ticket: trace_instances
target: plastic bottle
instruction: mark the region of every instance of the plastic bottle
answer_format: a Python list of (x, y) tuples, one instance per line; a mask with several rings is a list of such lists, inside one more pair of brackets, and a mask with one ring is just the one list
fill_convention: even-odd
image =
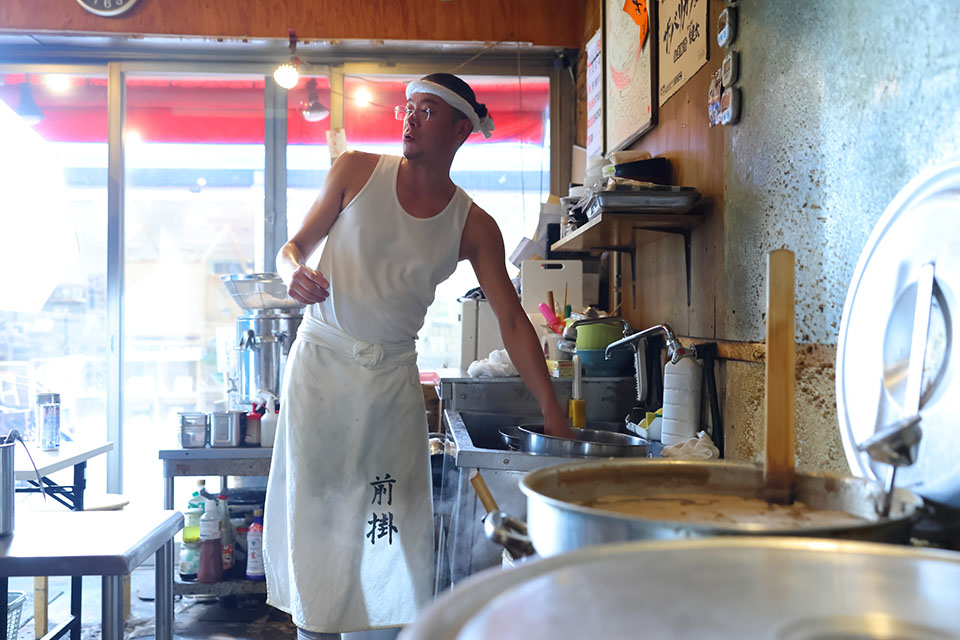
[(694, 358), (684, 358), (676, 364), (667, 362), (664, 372), (664, 386), (661, 435), (661, 440), (664, 445), (671, 445), (685, 442), (697, 435), (700, 425), (701, 384), (703, 371), (702, 364)]
[(200, 520), (200, 557), (198, 575), (198, 582), (209, 584), (216, 583), (223, 579), (223, 562), (221, 541), (219, 513), (215, 502), (208, 500), (204, 513)]
[(235, 565), (235, 547), (233, 535), (233, 529), (229, 517), (229, 508), (226, 490), (221, 490), (218, 500), (219, 506), (222, 556), (223, 571), (225, 575), (231, 573)]
[(200, 478), (197, 482), (197, 489), (192, 494), (187, 506), (187, 511), (199, 510), (202, 514), (205, 504), (205, 496), (202, 494), (206, 493), (205, 486), (205, 480)]
[(198, 577), (200, 556), (199, 542), (195, 541), (191, 542), (183, 541), (180, 548), (179, 565), (178, 571), (180, 576), (183, 581), (196, 581)]
[(263, 528), (263, 512), (260, 508), (254, 511), (254, 519), (247, 533), (247, 559), (246, 578), (249, 580), (260, 581), (265, 580), (265, 572), (262, 554)]
[(185, 522), (182, 534), (182, 538), (184, 542), (195, 543), (199, 541), (199, 529), (200, 521), (203, 511), (199, 509), (191, 509), (185, 512)]
[(278, 410), (274, 408), (273, 403), (269, 403), (267, 412), (261, 418), (261, 447), (273, 447), (276, 435), (278, 416)]

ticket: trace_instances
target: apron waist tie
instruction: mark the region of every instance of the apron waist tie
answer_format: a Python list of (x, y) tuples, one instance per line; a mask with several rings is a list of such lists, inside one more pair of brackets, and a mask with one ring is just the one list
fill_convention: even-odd
[(389, 344), (374, 343), (356, 338), (334, 327), (309, 316), (305, 315), (297, 333), (299, 339), (328, 348), (346, 357), (367, 368), (374, 368), (381, 364), (396, 366), (416, 364), (417, 354), (413, 341)]

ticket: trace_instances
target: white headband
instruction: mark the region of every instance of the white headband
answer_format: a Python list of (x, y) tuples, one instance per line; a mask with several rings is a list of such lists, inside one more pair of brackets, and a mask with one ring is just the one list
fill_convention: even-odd
[(480, 119), (472, 106), (461, 96), (452, 90), (437, 83), (425, 80), (414, 80), (407, 85), (406, 96), (408, 101), (413, 93), (425, 93), (434, 95), (442, 99), (452, 107), (461, 112), (470, 120), (473, 126), (472, 133), (482, 132), (485, 138), (490, 138), (494, 129), (494, 120), (488, 115)]

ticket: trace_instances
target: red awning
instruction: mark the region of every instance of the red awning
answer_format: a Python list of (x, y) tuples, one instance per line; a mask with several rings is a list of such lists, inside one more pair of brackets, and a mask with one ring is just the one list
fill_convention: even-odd
[[(143, 142), (188, 143), (262, 143), (264, 139), (264, 80), (260, 78), (130, 76), (127, 80), (127, 129), (136, 131)], [(61, 94), (54, 93), (43, 84), (40, 76), (31, 75), (29, 79), (34, 99), (44, 113), (44, 119), (34, 127), (46, 140), (72, 142), (105, 142), (107, 138), (107, 79), (73, 77), (70, 90)], [(540, 145), (545, 131), (545, 114), (549, 100), (549, 82), (545, 79), (524, 79), (519, 92), (517, 80), (501, 79), (473, 83), (480, 101), (486, 104), (497, 125), (491, 142), (522, 141)], [(398, 80), (384, 81), (350, 77), (345, 79), (345, 125), (348, 141), (355, 143), (386, 143), (399, 141), (402, 124), (394, 118), (393, 106), (405, 103), (404, 83)], [(307, 102), (305, 77), (288, 95), (288, 144), (325, 144), (330, 119), (309, 123), (299, 115), (299, 105)], [(23, 74), (7, 74), (0, 89), (0, 98), (15, 109), (19, 103), (21, 86), (26, 79)], [(319, 100), (329, 107), (330, 90), (327, 77), (317, 77)], [(355, 102), (356, 92), (362, 89), (368, 91), (370, 103), (363, 108)]]

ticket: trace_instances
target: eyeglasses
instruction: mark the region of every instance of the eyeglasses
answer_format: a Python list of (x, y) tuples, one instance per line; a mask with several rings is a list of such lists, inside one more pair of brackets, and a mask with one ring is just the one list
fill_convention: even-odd
[(397, 106), (394, 109), (395, 119), (401, 121), (412, 116), (416, 113), (422, 117), (424, 121), (429, 121), (431, 114), (431, 109), (429, 108), (415, 109), (411, 107)]

